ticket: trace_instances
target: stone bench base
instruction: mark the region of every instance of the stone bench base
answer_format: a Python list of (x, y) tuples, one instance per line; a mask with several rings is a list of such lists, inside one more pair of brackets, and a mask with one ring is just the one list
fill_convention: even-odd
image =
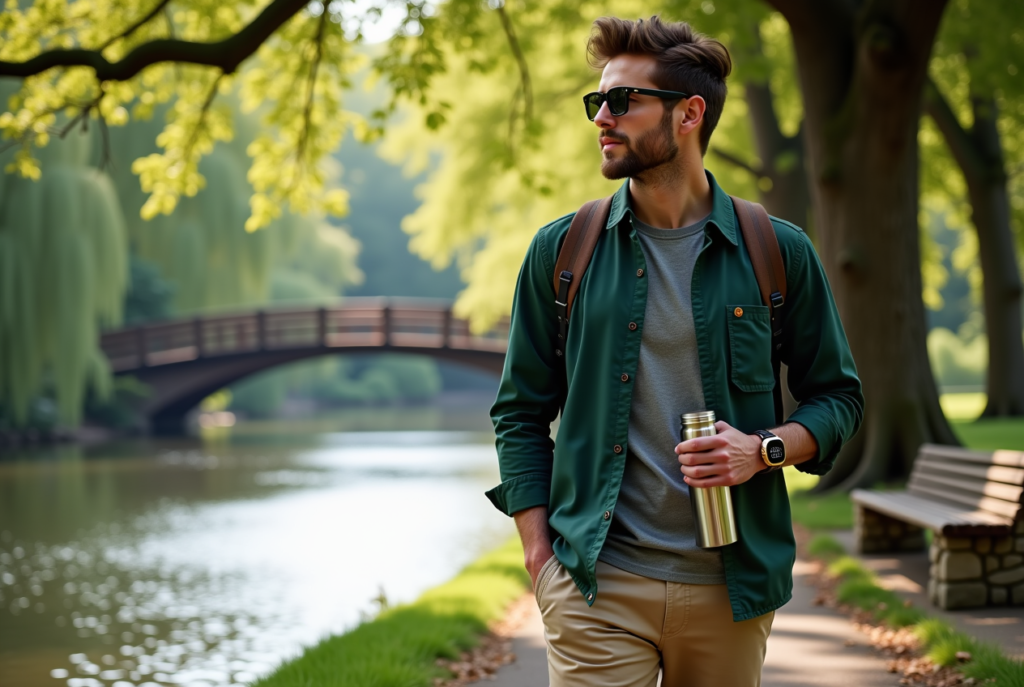
[(924, 531), (921, 527), (899, 520), (858, 505), (856, 509), (854, 532), (858, 554), (904, 551), (923, 551), (926, 546)]
[(948, 609), (988, 606), (1024, 606), (1024, 521), (1015, 525), (1015, 535), (1002, 537), (952, 538), (934, 536), (930, 551), (929, 599), (937, 606)]
[[(990, 606), (1024, 606), (1024, 521), (1016, 523), (1013, 536), (954, 538), (934, 535), (929, 551), (930, 567), (928, 590), (930, 602), (942, 609), (951, 609)], [(859, 554), (923, 550), (925, 546), (924, 532), (921, 528), (857, 505), (855, 525), (855, 537)]]

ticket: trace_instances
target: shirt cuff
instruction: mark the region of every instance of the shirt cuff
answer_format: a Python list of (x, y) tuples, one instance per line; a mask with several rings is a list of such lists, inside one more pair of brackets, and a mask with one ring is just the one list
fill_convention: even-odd
[(517, 512), (538, 506), (549, 506), (551, 474), (543, 473), (531, 473), (507, 480), (485, 493), (488, 498), (497, 509), (510, 516)]
[(805, 427), (815, 439), (818, 447), (818, 453), (813, 459), (794, 465), (799, 471), (814, 475), (824, 475), (830, 470), (843, 444), (843, 438), (832, 416), (827, 411), (812, 405), (799, 407), (786, 421), (795, 422)]

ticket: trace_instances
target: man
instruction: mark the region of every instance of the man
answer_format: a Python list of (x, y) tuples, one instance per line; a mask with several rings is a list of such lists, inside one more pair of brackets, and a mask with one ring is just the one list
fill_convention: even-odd
[[(487, 493), (496, 507), (515, 518), (546, 629), (551, 686), (655, 686), (660, 671), (665, 687), (741, 687), (758, 685), (774, 610), (790, 599), (795, 550), (784, 478), (762, 458), (759, 431), (768, 430), (785, 442), (785, 463), (812, 474), (825, 474), (862, 419), (863, 399), (851, 354), (823, 271), (807, 235), (787, 221), (772, 219), (788, 277), (779, 358), (788, 365), (789, 388), (800, 405), (782, 426), (775, 426), (771, 327), (731, 201), (703, 168), (703, 155), (723, 109), (731, 63), (726, 47), (683, 24), (652, 19), (646, 20), (597, 19), (588, 48), (594, 66), (603, 69), (598, 92), (584, 98), (588, 116), (596, 124), (606, 178), (624, 179), (573, 305), (564, 356), (555, 355), (558, 330), (552, 269), (573, 216), (563, 217), (540, 229), (526, 255), (516, 291), (507, 359), (493, 412), (502, 483)], [(731, 486), (739, 541), (721, 548), (701, 549), (696, 544), (689, 488)], [(718, 414), (717, 435), (679, 443), (679, 414), (709, 409)], [(550, 424), (562, 411), (556, 444), (550, 437)]]

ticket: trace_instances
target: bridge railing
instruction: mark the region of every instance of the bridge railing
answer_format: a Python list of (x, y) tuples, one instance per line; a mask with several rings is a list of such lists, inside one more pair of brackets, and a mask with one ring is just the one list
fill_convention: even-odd
[(473, 334), (465, 320), (453, 317), (450, 308), (377, 299), (361, 302), (354, 299), (336, 306), (263, 310), (254, 313), (220, 315), (151, 324), (107, 333), (102, 336), (101, 346), (115, 372), (171, 364), (203, 358), (271, 350), (288, 350), (314, 348), (355, 348), (454, 349), (504, 353), (507, 344), (508, 322), (504, 320), (484, 336)]

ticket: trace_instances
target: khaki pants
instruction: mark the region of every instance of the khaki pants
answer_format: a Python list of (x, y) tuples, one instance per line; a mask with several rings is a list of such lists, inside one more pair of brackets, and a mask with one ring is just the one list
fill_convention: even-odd
[(741, 622), (733, 622), (726, 585), (693, 585), (667, 582), (636, 575), (599, 561), (596, 566), (599, 590), (595, 603), (590, 608), (563, 566), (552, 557), (538, 575), (536, 595), (545, 626), (551, 687), (656, 687), (661, 670), (663, 687), (758, 687), (774, 612)]

